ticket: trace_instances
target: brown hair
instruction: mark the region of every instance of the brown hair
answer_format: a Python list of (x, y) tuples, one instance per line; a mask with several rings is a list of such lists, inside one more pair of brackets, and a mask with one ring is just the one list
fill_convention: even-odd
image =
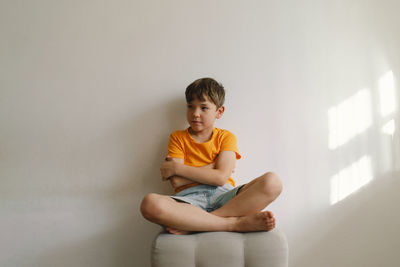
[(206, 101), (205, 97), (208, 97), (210, 101), (216, 105), (217, 109), (221, 107), (224, 103), (225, 98), (225, 94), (224, 87), (218, 82), (211, 78), (203, 78), (196, 80), (189, 85), (186, 89), (185, 94), (187, 103), (189, 103), (196, 98), (201, 101)]

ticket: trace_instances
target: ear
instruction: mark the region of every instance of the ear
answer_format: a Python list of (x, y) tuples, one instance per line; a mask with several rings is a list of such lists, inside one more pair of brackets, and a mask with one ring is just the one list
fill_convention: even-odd
[(225, 106), (220, 106), (222, 107), (218, 108), (216, 118), (219, 119), (221, 118), (225, 110)]

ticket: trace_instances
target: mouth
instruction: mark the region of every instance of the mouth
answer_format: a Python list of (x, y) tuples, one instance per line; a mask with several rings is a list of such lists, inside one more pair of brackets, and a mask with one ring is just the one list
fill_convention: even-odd
[(201, 124), (201, 122), (199, 121), (192, 121), (193, 124)]

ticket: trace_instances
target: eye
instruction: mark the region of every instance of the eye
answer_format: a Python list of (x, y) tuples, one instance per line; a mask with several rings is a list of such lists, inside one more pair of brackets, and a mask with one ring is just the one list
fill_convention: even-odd
[(187, 105), (188, 110), (189, 109), (192, 109), (194, 107), (191, 105)]
[(206, 107), (202, 107), (202, 110), (208, 110), (210, 108)]

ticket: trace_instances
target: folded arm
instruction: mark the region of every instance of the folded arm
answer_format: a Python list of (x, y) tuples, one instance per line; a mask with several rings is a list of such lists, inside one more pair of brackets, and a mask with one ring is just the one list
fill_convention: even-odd
[(222, 151), (218, 156), (215, 162), (215, 168), (202, 168), (185, 165), (180, 162), (175, 160), (167, 161), (161, 166), (161, 172), (163, 180), (167, 180), (174, 176), (179, 176), (188, 179), (193, 182), (198, 182), (198, 183), (211, 185), (220, 186), (224, 185), (232, 173), (235, 167), (236, 160), (236, 156), (235, 152), (231, 151)]
[[(168, 180), (173, 188), (176, 189), (183, 186), (190, 184), (195, 183), (194, 181), (177, 175), (175, 175), (168, 178)], [(179, 158), (169, 158), (166, 160), (170, 161), (174, 161), (183, 164), (184, 162), (184, 160)], [(216, 164), (212, 163), (211, 164), (200, 167), (197, 168), (208, 168), (212, 169), (216, 166), (214, 165)]]
[[(195, 183), (195, 181), (183, 177), (181, 176), (175, 175), (168, 178), (168, 180), (171, 184), (172, 188), (176, 189), (182, 186)], [(199, 168), (206, 168), (213, 169), (215, 165), (216, 164), (212, 163), (211, 164), (200, 167), (196, 167)]]

